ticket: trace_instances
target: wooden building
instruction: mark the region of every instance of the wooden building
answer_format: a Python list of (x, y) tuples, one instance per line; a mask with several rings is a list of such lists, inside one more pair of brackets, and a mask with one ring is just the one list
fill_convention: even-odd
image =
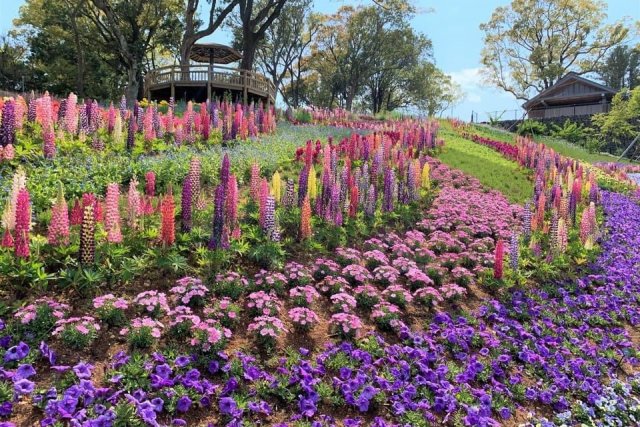
[(261, 74), (252, 71), (224, 66), (242, 58), (240, 53), (227, 45), (211, 44), (196, 44), (191, 48), (190, 59), (195, 62), (204, 64), (193, 64), (183, 67), (176, 65), (162, 67), (151, 70), (144, 76), (144, 93), (146, 98), (152, 100), (168, 100), (170, 96), (177, 100), (202, 102), (208, 99), (219, 98), (226, 94), (230, 94), (232, 99), (246, 103), (253, 101), (260, 101), (273, 104), (275, 102), (276, 90), (271, 80)]
[(522, 105), (525, 110), (529, 119), (544, 119), (567, 118), (586, 116), (609, 111), (612, 99), (616, 91), (608, 87), (592, 81), (580, 76), (574, 72), (569, 72), (555, 84)]

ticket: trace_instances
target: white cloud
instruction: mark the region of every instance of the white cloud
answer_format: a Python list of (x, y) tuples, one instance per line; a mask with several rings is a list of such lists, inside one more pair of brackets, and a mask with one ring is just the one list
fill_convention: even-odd
[(457, 71), (450, 72), (449, 74), (456, 83), (459, 84), (465, 95), (465, 101), (472, 103), (482, 103), (482, 94), (484, 87), (480, 67), (476, 67), (474, 68), (467, 68)]

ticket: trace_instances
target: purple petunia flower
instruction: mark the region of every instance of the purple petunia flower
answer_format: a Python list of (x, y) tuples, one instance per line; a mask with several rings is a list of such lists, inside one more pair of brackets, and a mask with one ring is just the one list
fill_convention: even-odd
[(81, 379), (89, 379), (91, 376), (91, 372), (93, 368), (93, 365), (84, 362), (80, 362), (72, 368), (77, 377)]
[(21, 364), (16, 371), (14, 379), (16, 380), (25, 379), (26, 379), (36, 374), (36, 372), (32, 365), (28, 364)]
[(176, 405), (176, 409), (180, 412), (187, 412), (191, 406), (192, 402), (190, 398), (188, 396), (184, 395), (179, 398)]
[(220, 399), (219, 403), (219, 407), (222, 414), (230, 415), (234, 415), (235, 414), (237, 409), (237, 405), (235, 401), (232, 397), (224, 397)]
[(35, 388), (35, 384), (33, 382), (26, 379), (20, 379), (14, 383), (14, 391), (19, 395), (29, 394), (32, 393)]
[(191, 360), (189, 357), (185, 356), (178, 356), (175, 361), (175, 365), (180, 368), (187, 366), (190, 362), (191, 364)]
[(29, 346), (25, 343), (21, 341), (19, 344), (8, 349), (4, 356), (4, 362), (18, 361), (24, 359), (28, 355), (30, 350)]

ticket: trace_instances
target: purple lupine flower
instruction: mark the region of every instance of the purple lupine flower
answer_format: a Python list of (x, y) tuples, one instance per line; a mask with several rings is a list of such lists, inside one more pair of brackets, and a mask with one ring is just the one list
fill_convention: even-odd
[(32, 98), (30, 102), (29, 102), (27, 114), (27, 120), (30, 122), (35, 122), (36, 118), (37, 118), (36, 111), (36, 99)]
[(393, 199), (394, 188), (395, 182), (394, 173), (391, 168), (386, 168), (384, 177), (383, 198), (382, 210), (385, 212), (390, 212), (394, 210)]
[(366, 201), (364, 209), (366, 215), (371, 217), (375, 215), (376, 204), (377, 198), (376, 189), (374, 184), (370, 184), (368, 189)]
[(134, 148), (135, 128), (135, 118), (131, 117), (128, 124), (127, 139), (126, 147), (128, 151), (130, 151)]
[(216, 188), (214, 202), (214, 209), (213, 230), (211, 238), (209, 242), (209, 249), (223, 249), (223, 241), (224, 215), (224, 196), (225, 190), (220, 183)]
[(298, 189), (298, 206), (301, 206), (307, 194), (308, 187), (308, 183), (309, 169), (307, 165), (305, 165), (302, 170), (299, 176)]
[(85, 135), (90, 133), (89, 122), (89, 118), (87, 114), (87, 109), (81, 107), (79, 110), (79, 115), (80, 127), (78, 128), (78, 132)]
[(220, 172), (220, 183), (223, 187), (224, 193), (223, 197), (226, 200), (228, 185), (229, 187), (230, 165), (230, 161), (228, 156), (225, 152), (222, 162)]
[(15, 102), (11, 100), (5, 103), (2, 112), (2, 120), (0, 124), (0, 146), (5, 146), (9, 144), (15, 145), (16, 141), (16, 129), (15, 106)]
[(531, 235), (531, 221), (532, 219), (531, 204), (528, 200), (525, 204), (523, 214), (523, 225), (524, 237), (525, 241), (528, 241)]
[(518, 270), (519, 260), (519, 241), (517, 233), (514, 231), (512, 234), (510, 242), (510, 264), (511, 268), (514, 272)]

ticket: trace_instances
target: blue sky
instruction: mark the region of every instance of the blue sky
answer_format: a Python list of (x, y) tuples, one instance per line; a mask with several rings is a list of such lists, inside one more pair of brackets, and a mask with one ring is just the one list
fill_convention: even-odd
[[(479, 29), (480, 24), (487, 21), (496, 7), (508, 4), (510, 0), (415, 0), (414, 3), (421, 12), (412, 21), (413, 27), (428, 36), (433, 42), (435, 59), (439, 67), (449, 74), (460, 84), (466, 95), (461, 104), (446, 113), (469, 121), (472, 111), (478, 112), (480, 120), (487, 120), (487, 112), (506, 111), (503, 118), (512, 118), (516, 113), (512, 110), (519, 110), (521, 103), (509, 94), (488, 86), (482, 82), (480, 75), (480, 54), (482, 47), (482, 33)], [(636, 20), (640, 19), (640, 0), (608, 0), (608, 21), (614, 21), (627, 17)], [(11, 28), (13, 19), (18, 16), (18, 9), (24, 0), (0, 0), (0, 33), (4, 33)], [(356, 3), (367, 3), (367, 1), (355, 2), (335, 0), (315, 0), (317, 10), (324, 13), (331, 13), (344, 4)], [(229, 32), (222, 31), (210, 37), (212, 41), (225, 43), (229, 41)]]

